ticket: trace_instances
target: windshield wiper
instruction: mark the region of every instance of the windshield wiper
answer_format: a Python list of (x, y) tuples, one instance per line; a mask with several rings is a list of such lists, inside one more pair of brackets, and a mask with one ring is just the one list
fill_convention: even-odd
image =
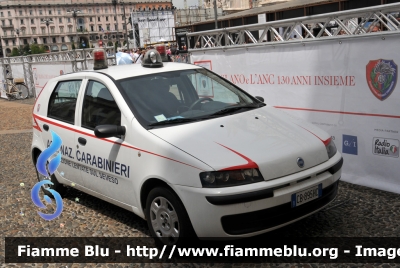
[(148, 125), (151, 126), (165, 125), (170, 124), (181, 123), (197, 121), (199, 119), (187, 118), (174, 118), (176, 119), (166, 120), (150, 124)]
[(220, 115), (230, 113), (244, 108), (251, 109), (260, 107), (260, 105), (258, 104), (251, 104), (253, 105), (236, 106), (225, 108), (210, 115), (211, 116), (216, 115)]

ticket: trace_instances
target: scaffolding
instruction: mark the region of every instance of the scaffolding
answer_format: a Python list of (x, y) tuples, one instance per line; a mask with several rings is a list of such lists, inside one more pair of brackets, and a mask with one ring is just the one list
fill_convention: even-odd
[(291, 19), (234, 27), (198, 32), (187, 33), (187, 37), (190, 51), (221, 49), (228, 49), (244, 47), (271, 45), (286, 43), (301, 42), (304, 44), (311, 41), (322, 40), (326, 40), (326, 38), (349, 38), (362, 35), (369, 36), (373, 34), (381, 35), (395, 33), (399, 33), (400, 25), (399, 19), (400, 7), (400, 3), (389, 4), (352, 10)]
[[(214, 9), (206, 8), (196, 6), (192, 6), (186, 9), (180, 9), (175, 11), (176, 19), (176, 25), (179, 26), (192, 25), (192, 24), (201, 22), (216, 18), (215, 17), (214, 13)], [(223, 12), (222, 8), (218, 8), (217, 11), (217, 17), (222, 16)]]
[(160, 11), (142, 11), (132, 12), (133, 43), (134, 48), (140, 47), (144, 47), (145, 45), (160, 42), (167, 42), (175, 40), (175, 21), (173, 11), (165, 10), (167, 11)]

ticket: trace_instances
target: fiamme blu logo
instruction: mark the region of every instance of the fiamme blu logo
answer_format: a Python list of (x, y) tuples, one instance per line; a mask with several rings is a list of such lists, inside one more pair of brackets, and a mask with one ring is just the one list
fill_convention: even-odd
[[(36, 166), (38, 172), (46, 178), (50, 178), (50, 177), (56, 170), (60, 164), (61, 160), (61, 153), (57, 151), (60, 149), (62, 142), (61, 138), (53, 131), (51, 131), (52, 138), (52, 142), (50, 146), (41, 153), (38, 158)], [(45, 189), (52, 194), (55, 200), (56, 204), (56, 211), (52, 214), (46, 214), (39, 211), (37, 212), (43, 219), (48, 220), (52, 220), (59, 216), (63, 210), (63, 206), (62, 199), (59, 193), (53, 189), (47, 188)], [(32, 189), (31, 193), (31, 197), (33, 202), (37, 207), (42, 208), (47, 208), (40, 199), (39, 192), (42, 186), (47, 184), (52, 185), (54, 184), (48, 179), (37, 182)], [(47, 203), (51, 204), (52, 202), (51, 198), (44, 194), (44, 199)]]

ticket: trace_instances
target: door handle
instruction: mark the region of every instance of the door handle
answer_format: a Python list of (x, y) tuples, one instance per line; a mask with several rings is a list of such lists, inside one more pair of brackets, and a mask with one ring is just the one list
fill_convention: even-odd
[(49, 130), (49, 126), (46, 124), (44, 124), (43, 127), (44, 130), (47, 131)]
[(84, 145), (86, 145), (87, 140), (85, 138), (79, 137), (78, 140), (79, 144)]

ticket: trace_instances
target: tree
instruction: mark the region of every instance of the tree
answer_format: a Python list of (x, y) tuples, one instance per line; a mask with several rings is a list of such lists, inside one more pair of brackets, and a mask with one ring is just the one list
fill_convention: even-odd
[(46, 53), (46, 49), (45, 46), (41, 45), (39, 47), (39, 54)]
[(112, 41), (109, 41), (107, 45), (107, 46), (111, 47), (109, 46), (113, 46), (113, 45)]
[(28, 44), (26, 44), (22, 47), (23, 55), (27, 55), (30, 54), (30, 48)]
[(31, 54), (40, 54), (41, 52), (40, 53), (40, 49), (38, 45), (39, 44), (34, 44), (36, 43), (32, 44), (31, 44), (30, 48), (31, 52)]
[(18, 49), (19, 48), (14, 47), (12, 50), (10, 57), (11, 55), (11, 57), (20, 56)]
[(23, 57), (24, 53), (23, 46), (20, 45), (18, 48), (18, 52), (20, 56), (21, 54)]
[(45, 52), (50, 51), (50, 47), (46, 45), (40, 45), (39, 50), (40, 48), (40, 53), (47, 53)]

